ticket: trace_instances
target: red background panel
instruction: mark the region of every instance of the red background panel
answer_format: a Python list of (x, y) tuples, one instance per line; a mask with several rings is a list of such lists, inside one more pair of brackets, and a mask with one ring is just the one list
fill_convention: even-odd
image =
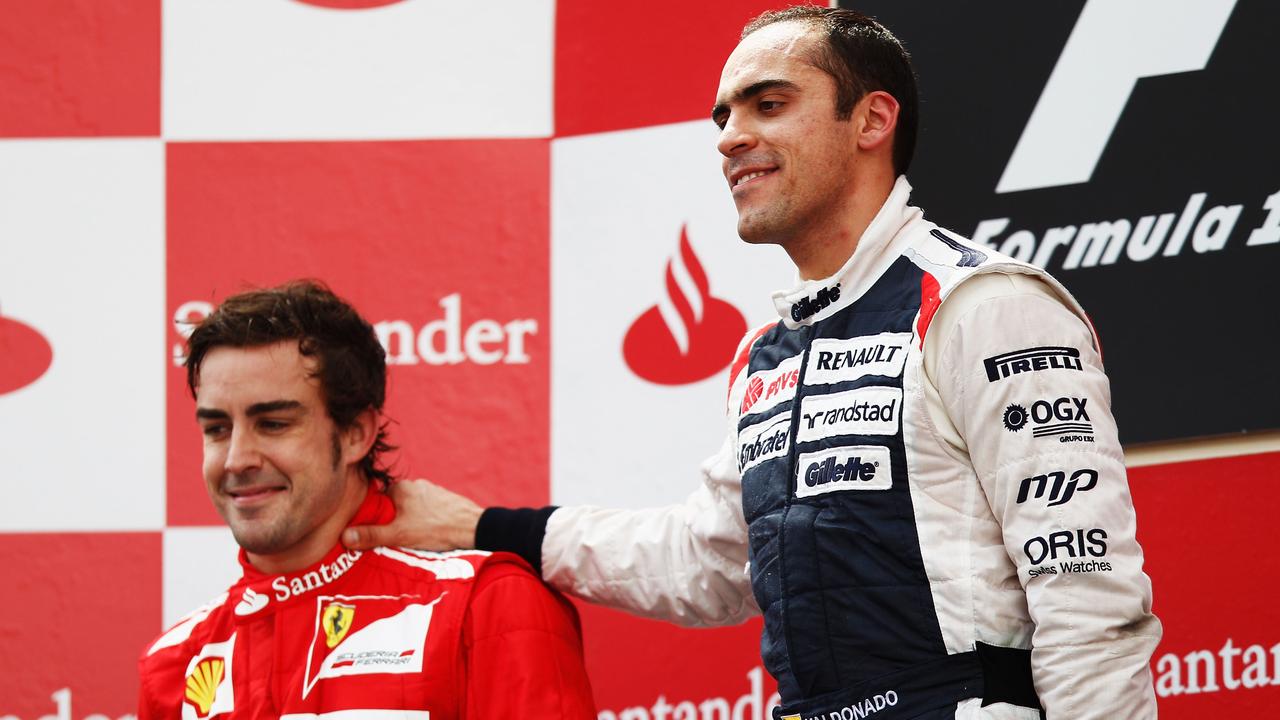
[(786, 6), (793, 3), (764, 0), (654, 0), (632, 6), (623, 14), (590, 0), (558, 0), (556, 14), (555, 77), (555, 131), (558, 136), (586, 134), (708, 118), (724, 62), (737, 43), (743, 25), (761, 12)]
[(161, 0), (0, 0), (0, 137), (119, 136), (160, 135), (160, 109)]
[[(188, 300), (218, 301), (249, 286), (266, 286), (301, 277), (322, 278), (372, 322), (400, 320), (416, 331), (447, 316), (440, 299), (458, 293), (462, 332), (479, 319), (536, 321), (537, 331), (523, 337), (528, 363), (397, 365), (390, 367), (387, 415), (393, 422), (390, 441), (402, 447), (395, 470), (404, 475), (433, 477), (487, 504), (545, 504), (548, 499), (549, 409), (549, 140), (489, 140), (347, 143), (170, 144), (167, 151), (168, 309), (171, 315)], [(183, 369), (169, 364), (168, 520), (170, 525), (218, 525), (200, 482), (200, 443)], [(170, 347), (182, 340), (173, 328), (169, 329)]]
[[(698, 704), (711, 697), (724, 697), (731, 703), (751, 690), (747, 672), (762, 665), (760, 654), (761, 619), (756, 618), (741, 625), (727, 628), (681, 628), (668, 623), (634, 617), (621, 612), (574, 601), (582, 618), (587, 665), (598, 710), (618, 711), (635, 706), (651, 707), (660, 694), (672, 705), (684, 700)], [(763, 669), (763, 702), (777, 691), (776, 682)]]
[(161, 533), (51, 534), (0, 534), (0, 568), (23, 568), (22, 572), (8, 572), (0, 598), (0, 717), (11, 714), (27, 719), (56, 714), (51, 694), (63, 688), (70, 689), (75, 719), (95, 712), (117, 717), (134, 711), (138, 692), (136, 664), (144, 644), (155, 637), (161, 620)]
[[(1274, 600), (1280, 593), (1280, 556), (1275, 552), (1276, 536), (1274, 510), (1280, 503), (1280, 452), (1131, 469), (1130, 480), (1139, 522), (1138, 537), (1144, 548), (1147, 572), (1153, 581), (1154, 609), (1164, 625), (1164, 637), (1153, 658), (1153, 670), (1162, 654), (1171, 653), (1181, 656), (1204, 649), (1216, 655), (1229, 637), (1237, 648), (1257, 644), (1268, 649), (1269, 678), (1280, 675), (1280, 666), (1271, 655), (1270, 648), (1280, 642), (1280, 616)], [(1280, 684), (1267, 687), (1161, 697), (1159, 704), (1163, 718), (1272, 717), (1280, 703)], [(1240, 678), (1241, 658), (1235, 658), (1236, 678)], [(1219, 661), (1217, 685), (1222, 686), (1222, 667)]]

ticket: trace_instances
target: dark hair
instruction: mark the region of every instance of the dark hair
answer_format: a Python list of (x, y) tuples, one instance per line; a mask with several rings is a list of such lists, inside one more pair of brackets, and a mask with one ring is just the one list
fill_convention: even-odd
[[(248, 291), (231, 296), (221, 303), (214, 312), (198, 324), (188, 339), (186, 365), (188, 386), (194, 397), (197, 391), (201, 363), (209, 351), (220, 346), (253, 347), (297, 339), (300, 354), (317, 360), (313, 377), (318, 377), (327, 412), (339, 428), (350, 428), (362, 412), (369, 409), (380, 412), (384, 404), (386, 391), (386, 369), (385, 352), (372, 326), (351, 306), (318, 281), (300, 280), (273, 288)], [(358, 463), (365, 477), (385, 483), (393, 479), (389, 470), (381, 464), (379, 454), (395, 449), (386, 442), (386, 422), (381, 422), (371, 450)]]
[(801, 21), (825, 31), (826, 42), (823, 50), (812, 59), (812, 64), (832, 77), (837, 85), (836, 113), (837, 119), (848, 120), (857, 102), (871, 91), (882, 90), (893, 96), (900, 106), (893, 150), (895, 174), (905, 174), (912, 159), (918, 131), (918, 95), (915, 75), (906, 49), (890, 31), (871, 17), (846, 9), (799, 5), (776, 11), (765, 12), (748, 23), (742, 31), (742, 39), (765, 26), (788, 21)]

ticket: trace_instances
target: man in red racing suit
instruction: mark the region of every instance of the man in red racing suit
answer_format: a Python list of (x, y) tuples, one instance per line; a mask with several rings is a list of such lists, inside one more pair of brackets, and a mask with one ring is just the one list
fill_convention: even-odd
[[(141, 657), (139, 719), (452, 720), (487, 718), (595, 718), (576, 613), (565, 599), (542, 584), (518, 556), (480, 552), (429, 553), (397, 548), (349, 552), (337, 542), (347, 524), (383, 524), (393, 519), (395, 510), (382, 488), (385, 475), (376, 454), (387, 447), (377, 420), (385, 389), (385, 363), (371, 326), (325, 288), (305, 283), (231, 297), (191, 334), (188, 370), (204, 440), (204, 474), (209, 495), (241, 546), (242, 578), (223, 594), (177, 623), (149, 646)], [(340, 379), (327, 372), (330, 366), (342, 369)]]

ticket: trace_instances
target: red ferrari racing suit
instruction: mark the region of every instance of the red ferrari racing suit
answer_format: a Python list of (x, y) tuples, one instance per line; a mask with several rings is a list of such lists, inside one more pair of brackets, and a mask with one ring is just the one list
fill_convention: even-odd
[[(314, 566), (286, 575), (265, 575), (249, 565), (242, 550), (243, 576), (227, 593), (183, 619), (148, 647), (140, 660), (139, 720), (182, 718), (256, 719), (445, 720), (484, 718), (595, 718), (591, 690), (584, 667), (578, 619), (572, 605), (538, 581), (525, 563), (512, 555), (477, 552), (439, 554), (389, 548), (360, 553), (337, 546)], [(395, 513), (385, 494), (371, 490), (351, 523), (388, 522)]]

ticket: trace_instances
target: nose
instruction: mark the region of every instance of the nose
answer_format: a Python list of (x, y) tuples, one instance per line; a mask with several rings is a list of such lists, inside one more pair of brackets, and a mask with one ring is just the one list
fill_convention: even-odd
[(755, 135), (748, 123), (738, 119), (737, 114), (731, 114), (720, 134), (717, 145), (718, 150), (725, 158), (730, 158), (755, 147), (757, 140)]
[(236, 426), (232, 431), (224, 463), (224, 471), (233, 474), (241, 474), (249, 470), (260, 468), (262, 463), (261, 456), (255, 437), (251, 430)]

